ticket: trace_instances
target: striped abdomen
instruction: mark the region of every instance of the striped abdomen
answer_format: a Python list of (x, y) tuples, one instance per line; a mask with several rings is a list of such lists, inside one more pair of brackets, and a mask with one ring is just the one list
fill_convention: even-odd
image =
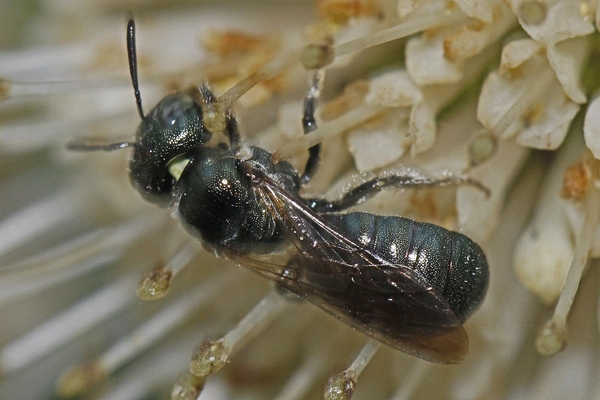
[(444, 297), (452, 310), (461, 322), (465, 321), (480, 304), (484, 297), (488, 284), (489, 275), (487, 260), (481, 248), (469, 238), (457, 232), (447, 230), (437, 225), (417, 222), (404, 217), (381, 216), (365, 213), (355, 212), (346, 214), (325, 214), (323, 217), (344, 231), (348, 236), (374, 253), (388, 260), (391, 265), (403, 265), (419, 274), (425, 282)]

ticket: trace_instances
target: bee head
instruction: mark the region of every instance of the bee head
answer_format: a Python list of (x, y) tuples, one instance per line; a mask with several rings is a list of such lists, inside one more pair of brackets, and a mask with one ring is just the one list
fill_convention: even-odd
[(148, 115), (144, 117), (137, 131), (133, 156), (130, 162), (130, 176), (133, 184), (146, 200), (156, 203), (168, 203), (171, 199), (171, 192), (176, 179), (168, 172), (168, 164), (173, 160), (197, 149), (210, 140), (212, 134), (203, 126), (203, 115), (202, 108), (191, 95), (178, 93), (164, 97)]

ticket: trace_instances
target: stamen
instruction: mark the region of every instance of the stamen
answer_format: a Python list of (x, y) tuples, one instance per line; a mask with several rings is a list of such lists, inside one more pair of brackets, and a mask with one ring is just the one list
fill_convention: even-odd
[(512, 106), (508, 110), (497, 122), (492, 129), (493, 133), (498, 137), (502, 137), (507, 130), (527, 109), (538, 98), (551, 86), (553, 78), (555, 78), (554, 70), (549, 67), (543, 69), (534, 81), (530, 81), (532, 84), (523, 89), (522, 93)]
[(190, 373), (186, 373), (186, 374), (179, 378), (176, 384), (175, 384), (171, 393), (171, 400), (196, 400), (204, 387), (206, 380), (204, 377), (198, 377)]
[(11, 96), (12, 94), (13, 85), (11, 85), (11, 83), (4, 79), (0, 78), (0, 101), (4, 100)]
[(220, 339), (212, 342), (205, 343), (197, 353), (192, 358), (190, 365), (190, 371), (195, 375), (201, 377), (207, 376), (221, 369), (227, 361), (235, 346), (243, 339), (248, 339), (251, 332), (255, 334), (266, 325), (282, 311), (283, 307), (286, 303), (285, 299), (274, 290), (272, 290), (230, 331)]
[(133, 299), (132, 290), (135, 285), (135, 277), (126, 277), (100, 290), (72, 307), (5, 346), (0, 352), (0, 370), (7, 374), (14, 372), (29, 365), (62, 346), (71, 340), (80, 336), (104, 320), (117, 313), (130, 304)]
[[(317, 129), (309, 134), (290, 141), (277, 150), (272, 157), (272, 161), (277, 162), (289, 159), (294, 155), (326, 140), (349, 130), (374, 118), (383, 113), (390, 111), (389, 107), (374, 105), (365, 105), (351, 109), (346, 113), (330, 121), (321, 123)], [(440, 87), (436, 87), (429, 92), (425, 89), (424, 94), (427, 98), (426, 103), (418, 103), (414, 105), (412, 111), (409, 107), (391, 108), (392, 112), (405, 114), (409, 120), (411, 135), (416, 135), (420, 130), (419, 121), (415, 120), (418, 108), (425, 109), (434, 115), (455, 99), (457, 95), (473, 82), (485, 69), (495, 54), (491, 51), (486, 51), (473, 59), (467, 66), (465, 73), (465, 79), (457, 84)], [(413, 144), (413, 150), (420, 146)]]
[(87, 43), (81, 43), (80, 45), (64, 46), (47, 46), (22, 50), (4, 52), (0, 64), (0, 70), (7, 76), (33, 76), (32, 81), (36, 76), (51, 75), (55, 76), (58, 70), (66, 76), (71, 76), (76, 75), (76, 71), (82, 69), (86, 62), (93, 58), (97, 49)]
[[(515, 250), (513, 262), (515, 273), (520, 281), (544, 303), (549, 305), (554, 303), (562, 291), (574, 251), (568, 220), (565, 211), (565, 201), (559, 197), (563, 183), (560, 178), (569, 165), (579, 158), (584, 148), (583, 140), (576, 129), (571, 129), (560, 150), (549, 167), (547, 173), (548, 178), (542, 185), (533, 215), (523, 233), (521, 234)], [(586, 189), (590, 186), (586, 184)]]
[(261, 68), (256, 72), (240, 81), (218, 98), (218, 103), (224, 104), (226, 107), (231, 105), (243, 95), (260, 82), (273, 78), (297, 62), (301, 53), (302, 49), (288, 52), (282, 54)]
[(358, 378), (366, 366), (379, 349), (381, 345), (381, 343), (370, 339), (365, 345), (360, 352), (349, 368), (330, 378), (325, 390), (324, 395), (325, 400), (349, 400), (353, 395)]
[(544, 2), (537, 0), (525, 0), (519, 5), (518, 14), (519, 19), (525, 24), (534, 26), (542, 24), (546, 20), (547, 14), (547, 6)]
[(390, 28), (340, 44), (334, 47), (334, 52), (337, 57), (357, 52), (381, 44), (408, 36), (429, 29), (441, 26), (458, 24), (469, 19), (465, 14), (458, 10), (444, 10), (438, 13), (410, 19), (400, 24)]
[(469, 143), (468, 151), (469, 159), (469, 168), (477, 166), (487, 161), (496, 153), (497, 147), (497, 141), (494, 135), (493, 135), (488, 131), (477, 133)]
[(293, 400), (305, 398), (308, 392), (323, 372), (327, 366), (326, 359), (318, 354), (313, 353), (306, 357), (303, 363), (299, 366), (291, 377), (287, 381), (285, 385), (274, 399), (275, 400)]
[[(385, 111), (385, 107), (375, 106), (362, 106), (351, 110), (345, 114), (329, 122), (320, 124), (318, 128), (309, 134), (288, 142), (274, 153), (272, 157), (273, 161), (279, 161), (288, 159), (295, 154), (305, 150), (315, 145), (320, 143), (326, 139), (340, 134), (375, 117), (379, 114)], [(402, 110), (397, 111), (402, 113)]]
[(18, 212), (14, 213), (0, 224), (0, 256), (15, 248), (33, 240), (35, 236), (54, 229), (58, 225), (63, 224), (79, 215), (79, 208), (76, 199), (78, 198), (70, 191), (65, 191), (44, 199), (39, 202), (29, 206)]
[[(89, 89), (89, 85), (85, 85), (80, 81), (56, 81), (42, 82), (38, 81), (34, 82), (16, 82), (0, 78), (0, 101), (11, 97), (30, 96), (35, 97), (39, 96), (56, 95), (70, 93), (80, 91), (84, 89)], [(106, 83), (104, 82), (102, 87), (106, 87)]]
[(196, 241), (190, 243), (179, 252), (163, 267), (154, 269), (148, 272), (144, 278), (139, 282), (137, 290), (137, 295), (140, 299), (148, 301), (161, 299), (168, 294), (172, 280), (184, 267), (188, 265), (191, 261), (200, 251), (200, 247)]
[(402, 378), (399, 386), (399, 390), (392, 396), (391, 400), (408, 400), (416, 396), (416, 391), (420, 385), (426, 374), (430, 370), (432, 365), (421, 361), (415, 361), (412, 366)]
[(0, 302), (15, 301), (22, 297), (81, 275), (110, 264), (116, 262), (130, 243), (161, 220), (142, 217), (130, 220), (116, 227), (94, 231), (89, 234), (61, 245), (45, 253), (6, 267), (5, 272), (10, 272), (0, 278)]
[(69, 397), (84, 393), (98, 382), (104, 379), (120, 367), (147, 349), (181, 325), (200, 305), (212, 297), (219, 291), (230, 284), (234, 275), (221, 275), (198, 287), (192, 289), (144, 323), (128, 336), (117, 343), (98, 358), (80, 366), (75, 367), (63, 373), (56, 388), (60, 396)]
[(576, 247), (574, 256), (567, 277), (563, 290), (556, 306), (554, 314), (550, 321), (546, 323), (536, 340), (536, 348), (541, 355), (553, 355), (562, 350), (566, 342), (567, 330), (566, 325), (566, 321), (578, 289), (579, 285), (589, 253), (594, 235), (595, 230), (598, 224), (600, 213), (600, 191), (597, 186), (598, 182), (598, 176), (594, 176), (595, 179), (590, 186), (587, 196), (584, 203), (584, 213), (585, 217), (583, 225), (576, 239)]
[(464, 187), (458, 187), (456, 199), (456, 207), (458, 214), (458, 225), (462, 232), (477, 241), (484, 241), (490, 238), (501, 218), (500, 214), (505, 200), (505, 194), (512, 182), (516, 173), (520, 170), (529, 153), (527, 149), (512, 143), (504, 141), (498, 148), (496, 155), (486, 163), (480, 166), (470, 174), (472, 178), (484, 183), (489, 189), (491, 194), (490, 198), (483, 201), (483, 197), (477, 192)]
[[(152, 349), (149, 354), (145, 355), (126, 368), (116, 377), (117, 382), (112, 381), (108, 391), (102, 393), (101, 400), (125, 400), (150, 398), (159, 391), (164, 391), (165, 387), (171, 386), (180, 374), (179, 381), (174, 385), (171, 398), (179, 400), (195, 400), (203, 388), (203, 383), (200, 378), (190, 376), (190, 374), (184, 375), (180, 372), (185, 365), (185, 361), (189, 356), (189, 350), (197, 340), (197, 327), (188, 328), (183, 336), (178, 334), (169, 337), (166, 342)], [(201, 324), (203, 330), (209, 330), (213, 328), (205, 322)]]
[[(532, 321), (539, 310), (539, 304), (530, 294), (515, 283), (513, 271), (509, 268), (498, 268), (495, 272), (485, 301), (482, 306), (478, 319), (470, 328), (470, 352), (467, 362), (453, 373), (451, 385), (444, 392), (444, 397), (479, 399), (494, 397), (495, 383), (514, 379), (514, 362), (520, 362), (523, 351), (523, 346), (527, 346), (528, 334)], [(547, 165), (542, 162), (543, 155), (536, 153), (523, 168), (521, 177), (511, 186), (511, 193), (502, 207), (501, 221), (512, 221), (500, 225), (485, 245), (486, 252), (496, 265), (511, 265), (513, 261), (513, 253), (505, 250), (514, 248), (520, 234), (526, 225), (533, 206), (538, 199), (538, 188), (547, 171)], [(497, 307), (501, 302), (503, 307)]]
[[(440, 13), (412, 19), (396, 26), (376, 33), (340, 44), (334, 47), (334, 53), (336, 57), (354, 53), (377, 45), (408, 36), (415, 33), (442, 25), (450, 25), (469, 19), (466, 15), (457, 10), (445, 10)], [(281, 55), (269, 63), (253, 74), (237, 83), (219, 98), (218, 102), (227, 105), (231, 105), (244, 94), (260, 82), (270, 79), (281, 73), (287, 68), (296, 63), (306, 48), (302, 48)]]
[(333, 62), (335, 56), (330, 42), (323, 44), (310, 44), (304, 47), (300, 55), (300, 62), (307, 70), (313, 70), (322, 69)]

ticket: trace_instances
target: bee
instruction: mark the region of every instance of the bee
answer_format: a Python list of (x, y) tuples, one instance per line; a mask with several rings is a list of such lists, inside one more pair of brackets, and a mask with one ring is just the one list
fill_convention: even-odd
[[(224, 132), (230, 141), (213, 146), (207, 144), (213, 135), (205, 120), (218, 101), (205, 84), (187, 93), (175, 93), (163, 98), (149, 114), (144, 114), (138, 84), (134, 21), (132, 17), (127, 26), (127, 47), (131, 78), (141, 122), (133, 141), (114, 143), (72, 142), (68, 148), (80, 151), (133, 149), (129, 171), (132, 184), (146, 200), (172, 209), (185, 228), (200, 240), (207, 249), (241, 264), (367, 335), (396, 349), (431, 362), (456, 363), (463, 360), (468, 350), (468, 339), (463, 324), (482, 302), (488, 286), (489, 275), (486, 257), (482, 249), (468, 237), (433, 224), (423, 223), (399, 216), (383, 216), (360, 212), (341, 213), (388, 187), (441, 186), (449, 184), (479, 184), (467, 178), (451, 177), (432, 179), (412, 174), (394, 175), (372, 179), (347, 192), (334, 202), (320, 198), (304, 199), (298, 192), (317, 170), (320, 146), (313, 145), (302, 176), (287, 162), (273, 163), (270, 152), (259, 147), (241, 145), (236, 118), (229, 109), (225, 114)], [(303, 126), (306, 134), (317, 128), (314, 116), (322, 71), (314, 74), (304, 105)]]

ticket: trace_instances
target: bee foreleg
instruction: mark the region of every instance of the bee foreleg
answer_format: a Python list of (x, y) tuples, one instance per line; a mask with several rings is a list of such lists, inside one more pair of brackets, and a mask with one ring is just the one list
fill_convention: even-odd
[[(315, 111), (320, 93), (323, 76), (323, 70), (319, 70), (314, 73), (311, 82), (311, 84), (308, 90), (304, 101), (302, 122), (304, 134), (308, 134), (316, 130), (317, 126), (315, 116)], [(318, 166), (321, 147), (319, 143), (309, 148), (309, 156), (301, 179), (303, 183), (307, 183), (314, 174)]]

